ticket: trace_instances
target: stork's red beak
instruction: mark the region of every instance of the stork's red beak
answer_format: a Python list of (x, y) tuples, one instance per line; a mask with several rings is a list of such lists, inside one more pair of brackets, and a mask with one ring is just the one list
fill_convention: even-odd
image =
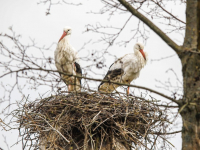
[(140, 51), (146, 61), (146, 57), (144, 52), (141, 48)]
[(64, 31), (63, 34), (59, 40), (58, 43), (67, 35), (67, 32)]

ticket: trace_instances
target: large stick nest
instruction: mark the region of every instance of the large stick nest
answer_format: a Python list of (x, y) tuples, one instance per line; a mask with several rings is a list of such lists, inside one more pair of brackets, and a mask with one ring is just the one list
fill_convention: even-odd
[(158, 107), (152, 104), (135, 97), (130, 96), (128, 97), (121, 97), (116, 95), (112, 96), (104, 95), (97, 93), (90, 94), (84, 93), (72, 93), (67, 95), (62, 94), (53, 96), (47, 98), (24, 104), (21, 110), (17, 110), (15, 115), (18, 115), (18, 121), (20, 124), (19, 130), (21, 135), (25, 141), (24, 146), (28, 146), (33, 149), (37, 149), (42, 146), (51, 149), (87, 149), (86, 147), (94, 148), (95, 147), (101, 148), (107, 142), (112, 142), (112, 147), (116, 146), (114, 143), (116, 140), (129, 148), (135, 145), (145, 146), (144, 141), (153, 142), (149, 137), (154, 132), (160, 131), (166, 121), (166, 117)]

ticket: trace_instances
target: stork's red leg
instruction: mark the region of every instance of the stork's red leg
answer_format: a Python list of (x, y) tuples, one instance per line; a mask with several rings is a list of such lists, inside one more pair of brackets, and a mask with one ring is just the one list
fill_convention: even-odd
[[(72, 87), (73, 86), (69, 84), (68, 86), (68, 90), (69, 92), (73, 91)], [(72, 83), (72, 79), (69, 79), (70, 82), (68, 83)]]
[(68, 91), (71, 91), (71, 85), (68, 85)]
[(127, 95), (129, 95), (129, 88), (131, 87), (128, 87), (127, 90)]

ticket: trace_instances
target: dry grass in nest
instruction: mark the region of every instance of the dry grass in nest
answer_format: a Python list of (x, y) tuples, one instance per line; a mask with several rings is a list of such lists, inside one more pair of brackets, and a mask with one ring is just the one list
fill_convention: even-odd
[(84, 149), (84, 147), (96, 147), (92, 144), (99, 142), (99, 149), (105, 141), (109, 139), (105, 137), (116, 137), (123, 144), (129, 147), (133, 147), (136, 145), (145, 146), (144, 141), (148, 141), (150, 143), (155, 142), (150, 137), (153, 132), (161, 131), (166, 121), (166, 117), (158, 107), (150, 103), (145, 102), (141, 99), (130, 96), (131, 97), (121, 97), (116, 95), (110, 96), (97, 93), (90, 94), (86, 93), (72, 93), (67, 95), (62, 94), (53, 96), (23, 105), (22, 109), (15, 110), (15, 116), (18, 116), (18, 121), (20, 124), (19, 130), (21, 135), (26, 142), (23, 143), (24, 146), (27, 146), (32, 149), (37, 149), (41, 143), (43, 144), (48, 148), (66, 149), (70, 147), (76, 149)]

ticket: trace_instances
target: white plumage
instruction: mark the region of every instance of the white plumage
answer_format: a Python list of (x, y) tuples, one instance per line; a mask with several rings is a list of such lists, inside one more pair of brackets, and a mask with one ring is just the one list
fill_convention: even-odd
[[(117, 82), (126, 84), (130, 84), (131, 81), (139, 77), (140, 72), (142, 68), (146, 65), (147, 59), (147, 53), (145, 52), (143, 52), (144, 46), (140, 43), (136, 43), (134, 47), (134, 53), (127, 54), (124, 56), (115, 61), (110, 67), (109, 70), (104, 78), (104, 80), (108, 80), (113, 82)], [(98, 88), (99, 91), (101, 92), (110, 93), (117, 89), (116, 88), (120, 86), (121, 85), (114, 84), (107, 82), (101, 82), (101, 83)], [(129, 88), (128, 86), (127, 93), (128, 95), (129, 93)]]
[[(82, 74), (82, 72), (80, 66), (77, 61), (78, 60), (77, 55), (73, 47), (70, 45), (69, 40), (70, 36), (72, 31), (70, 27), (66, 26), (64, 29), (63, 34), (60, 39), (57, 45), (57, 47), (54, 54), (55, 58), (55, 64), (57, 68), (58, 71), (61, 72), (60, 75), (63, 81), (66, 83), (68, 87), (68, 91), (80, 91), (81, 81), (81, 79), (80, 78), (76, 78), (73, 76), (68, 76), (71, 75), (77, 75), (81, 76)], [(70, 74), (68, 75), (66, 75), (62, 73)]]

